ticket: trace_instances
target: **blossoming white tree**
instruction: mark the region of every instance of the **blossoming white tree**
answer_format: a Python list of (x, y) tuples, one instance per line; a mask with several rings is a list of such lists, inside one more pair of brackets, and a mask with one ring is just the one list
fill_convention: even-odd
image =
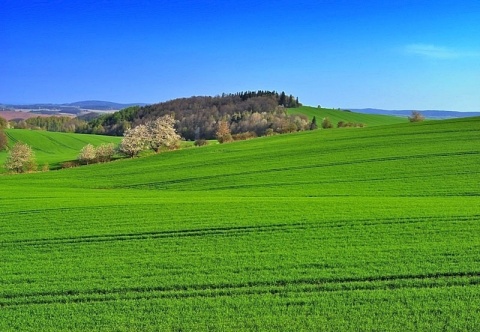
[(21, 173), (29, 171), (35, 171), (37, 167), (33, 150), (26, 144), (19, 142), (17, 142), (12, 148), (8, 155), (4, 165), (7, 170), (13, 172), (17, 173)]
[(119, 150), (126, 155), (133, 158), (138, 155), (141, 151), (145, 149), (147, 136), (147, 129), (145, 125), (138, 125), (137, 127), (125, 130), (124, 137), (120, 143)]
[(157, 153), (159, 152), (162, 147), (173, 149), (177, 148), (180, 137), (176, 132), (175, 127), (174, 129), (175, 122), (174, 118), (168, 115), (156, 119), (153, 121), (147, 122), (146, 126), (147, 128), (147, 141), (151, 149)]
[(88, 144), (82, 148), (78, 157), (78, 160), (82, 163), (88, 164), (92, 162), (95, 162), (96, 156), (96, 151), (95, 147), (91, 144)]

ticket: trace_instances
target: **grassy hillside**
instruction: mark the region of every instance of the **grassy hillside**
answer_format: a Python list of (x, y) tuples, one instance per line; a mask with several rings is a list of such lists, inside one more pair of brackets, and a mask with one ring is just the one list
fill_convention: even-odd
[[(36, 159), (39, 165), (48, 163), (51, 168), (58, 168), (62, 162), (76, 159), (81, 149), (89, 143), (95, 146), (105, 143), (119, 143), (122, 137), (115, 137), (95, 135), (77, 134), (27, 130), (15, 129), (9, 129), (5, 131), (9, 139), (9, 145), (12, 146), (18, 141), (28, 144), (35, 151)], [(0, 165), (3, 166), (7, 153), (3, 150), (0, 154)], [(0, 172), (4, 171), (2, 166)]]
[(0, 330), (285, 330), (410, 330), (479, 330), (480, 272), (478, 261), (480, 250), (480, 145), (479, 118), (343, 130), (320, 130), (171, 152), (142, 159), (126, 160), (46, 173), (0, 176), (2, 190), (0, 222)]
[(289, 114), (304, 114), (308, 116), (310, 120), (315, 116), (319, 125), (324, 117), (328, 117), (331, 121), (335, 128), (339, 121), (359, 123), (362, 123), (368, 126), (374, 126), (395, 124), (408, 122), (407, 118), (383, 115), (377, 115), (357, 113), (332, 109), (309, 107), (311, 106), (301, 106), (303, 107), (287, 109)]

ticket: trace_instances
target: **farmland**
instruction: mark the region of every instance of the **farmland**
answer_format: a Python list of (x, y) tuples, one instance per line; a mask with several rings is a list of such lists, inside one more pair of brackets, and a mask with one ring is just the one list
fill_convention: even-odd
[(374, 126), (395, 124), (407, 122), (409, 119), (395, 116), (379, 115), (357, 113), (349, 111), (325, 108), (317, 108), (309, 106), (303, 106), (301, 107), (288, 109), (289, 114), (303, 114), (308, 116), (310, 120), (315, 116), (318, 124), (319, 124), (323, 118), (329, 118), (335, 127), (339, 121), (357, 123), (361, 123), (367, 126)]
[(176, 151), (148, 157), (35, 174), (0, 176), (1, 195), (0, 200), (0, 330), (99, 330), (103, 331), (158, 330), (381, 330), (478, 330), (480, 326), (480, 135), (480, 117), (413, 124), (403, 123), (357, 129), (319, 130)]
[[(95, 146), (106, 143), (119, 143), (122, 138), (119, 137), (65, 133), (42, 131), (15, 129), (7, 129), (5, 131), (8, 137), (11, 146), (17, 142), (22, 142), (31, 146), (35, 153), (36, 159), (39, 165), (49, 164), (52, 169), (59, 168), (62, 162), (76, 159), (81, 149), (88, 144), (92, 144)], [(4, 151), (0, 153), (0, 163), (2, 166), (6, 158), (7, 153)], [(0, 172), (4, 172), (3, 167)]]

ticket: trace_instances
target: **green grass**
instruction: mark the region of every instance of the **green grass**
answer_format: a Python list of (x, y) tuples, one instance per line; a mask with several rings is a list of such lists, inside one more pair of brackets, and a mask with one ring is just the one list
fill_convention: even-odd
[(136, 159), (43, 173), (0, 176), (0, 207), (0, 331), (29, 330), (55, 331), (62, 330), (135, 331), (261, 330), (307, 331), (370, 330), (387, 331), (476, 330), (480, 329), (480, 236), (480, 118), (372, 127), (348, 130), (320, 130), (182, 150)]
[[(97, 146), (106, 143), (113, 143), (118, 144), (122, 137), (116, 137), (95, 135), (64, 133), (16, 129), (7, 129), (5, 132), (9, 140), (9, 146), (11, 147), (18, 141), (28, 144), (34, 150), (36, 159), (39, 165), (49, 164), (51, 169), (59, 168), (61, 163), (67, 161), (76, 160), (80, 151), (85, 145), (90, 144)], [(8, 152), (2, 151), (0, 154), (0, 165), (3, 165)], [(4, 172), (3, 166), (0, 172)]]
[(318, 108), (307, 106), (303, 106), (298, 108), (292, 108), (288, 109), (288, 114), (303, 114), (308, 116), (311, 121), (315, 115), (319, 128), (323, 118), (329, 118), (336, 129), (338, 121), (358, 123), (362, 123), (369, 127), (372, 126), (388, 125), (408, 122), (408, 119), (394, 116), (365, 114), (339, 110), (323, 108)]

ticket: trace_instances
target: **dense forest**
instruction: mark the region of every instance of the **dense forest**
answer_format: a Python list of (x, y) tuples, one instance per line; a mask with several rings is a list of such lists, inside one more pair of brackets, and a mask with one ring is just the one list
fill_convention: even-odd
[(89, 122), (83, 132), (112, 135), (121, 135), (127, 129), (165, 115), (170, 115), (175, 118), (177, 132), (184, 138), (188, 140), (205, 139), (214, 139), (219, 121), (226, 121), (229, 125), (232, 134), (250, 133), (255, 136), (261, 136), (272, 133), (284, 133), (308, 129), (310, 125), (306, 116), (298, 115), (288, 115), (285, 109), (301, 106), (297, 98), (284, 92), (278, 93), (274, 91), (248, 91), (234, 94), (224, 94), (220, 96), (210, 97), (206, 96), (175, 99), (170, 101), (141, 107), (130, 107), (115, 113), (102, 116)]

